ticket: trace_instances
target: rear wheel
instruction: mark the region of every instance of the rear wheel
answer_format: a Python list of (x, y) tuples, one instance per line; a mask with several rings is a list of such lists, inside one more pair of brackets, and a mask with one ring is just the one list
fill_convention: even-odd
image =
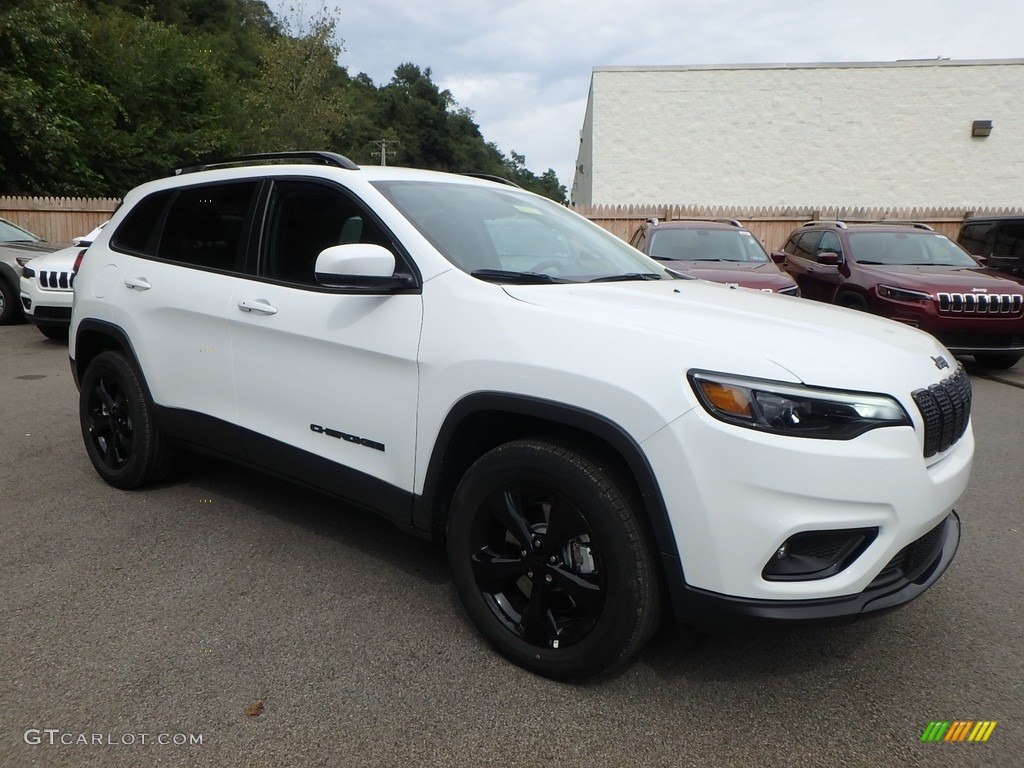
[(625, 662), (644, 645), (658, 624), (659, 592), (653, 550), (625, 489), (586, 453), (538, 438), (504, 444), (481, 457), (467, 472), (455, 493), (447, 528), (448, 555), (459, 596), (471, 620), (493, 646), (513, 662), (536, 673), (555, 679), (584, 679), (606, 672)]
[(980, 353), (974, 355), (976, 362), (985, 367), (996, 369), (1007, 369), (1013, 367), (1023, 356), (1019, 354), (1009, 353)]
[(170, 467), (171, 453), (155, 421), (154, 409), (146, 394), (139, 375), (121, 353), (109, 351), (99, 355), (89, 363), (81, 382), (79, 410), (81, 428), (86, 449), (96, 471), (111, 485), (125, 489), (135, 488), (162, 479)]

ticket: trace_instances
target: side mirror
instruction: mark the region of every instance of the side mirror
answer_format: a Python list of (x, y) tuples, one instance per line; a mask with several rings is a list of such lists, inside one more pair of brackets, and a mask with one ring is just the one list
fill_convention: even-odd
[(777, 264), (783, 263), (787, 257), (787, 253), (784, 251), (775, 251), (770, 253), (771, 260)]
[(980, 254), (971, 254), (975, 261), (977, 261), (979, 265), (984, 266), (988, 265), (988, 257), (984, 255)]
[(373, 244), (358, 243), (330, 246), (319, 253), (315, 265), (315, 278), (322, 286), (356, 288), (380, 291), (392, 290), (410, 286), (412, 282), (410, 277), (403, 275), (395, 275), (395, 258), (393, 253), (381, 246)]
[(840, 254), (830, 251), (822, 251), (817, 254), (816, 258), (816, 262), (823, 265), (838, 266), (842, 261)]

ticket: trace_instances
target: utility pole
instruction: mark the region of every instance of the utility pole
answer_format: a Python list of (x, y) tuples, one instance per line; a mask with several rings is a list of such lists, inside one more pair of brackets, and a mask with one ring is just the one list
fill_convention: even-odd
[(387, 166), (387, 149), (388, 145), (400, 145), (400, 141), (391, 139), (381, 139), (373, 142), (374, 146), (379, 146), (380, 150), (372, 153), (373, 156), (380, 156), (380, 166)]

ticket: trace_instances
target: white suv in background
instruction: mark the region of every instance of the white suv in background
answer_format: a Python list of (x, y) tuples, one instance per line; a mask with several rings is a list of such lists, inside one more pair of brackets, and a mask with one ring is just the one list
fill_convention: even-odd
[(62, 339), (67, 338), (71, 315), (75, 263), (106, 224), (102, 224), (85, 236), (75, 238), (71, 247), (38, 256), (21, 268), (20, 287), (20, 299), (26, 320), (36, 325), (47, 338)]
[(491, 180), (392, 167), (359, 167), (337, 154), (310, 152), (240, 158), (182, 171), (134, 190), (85, 255), (76, 279), (70, 343), (85, 447), (99, 475), (118, 488), (137, 488), (165, 476), (177, 449), (197, 448), (307, 484), (384, 515), (406, 530), (446, 542), (454, 583), (468, 615), (491, 645), (517, 664), (552, 678), (582, 680), (629, 660), (650, 637), (665, 607), (683, 624), (711, 626), (741, 620), (844, 620), (899, 606), (920, 595), (944, 573), (957, 548), (961, 528), (953, 507), (967, 486), (973, 452), (970, 381), (951, 355), (931, 336), (887, 320), (762, 292), (678, 278), (622, 241), (552, 201)]

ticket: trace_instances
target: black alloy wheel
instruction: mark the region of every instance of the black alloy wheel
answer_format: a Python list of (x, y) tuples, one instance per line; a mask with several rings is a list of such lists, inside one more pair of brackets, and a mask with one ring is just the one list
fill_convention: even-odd
[(657, 580), (651, 547), (624, 490), (584, 453), (544, 440), (523, 440), (498, 447), (478, 460), (464, 476), (454, 498), (448, 528), (448, 551), (459, 596), (475, 624), (493, 646), (517, 664), (545, 676), (560, 679), (583, 679), (607, 672), (629, 659), (647, 640), (656, 626), (659, 600)]
[(104, 352), (91, 361), (82, 379), (79, 404), (80, 424), (86, 448), (95, 469), (110, 485), (126, 489), (135, 488), (162, 478), (170, 467), (170, 452), (154, 420), (154, 410), (137, 373), (123, 355), (117, 352)]

